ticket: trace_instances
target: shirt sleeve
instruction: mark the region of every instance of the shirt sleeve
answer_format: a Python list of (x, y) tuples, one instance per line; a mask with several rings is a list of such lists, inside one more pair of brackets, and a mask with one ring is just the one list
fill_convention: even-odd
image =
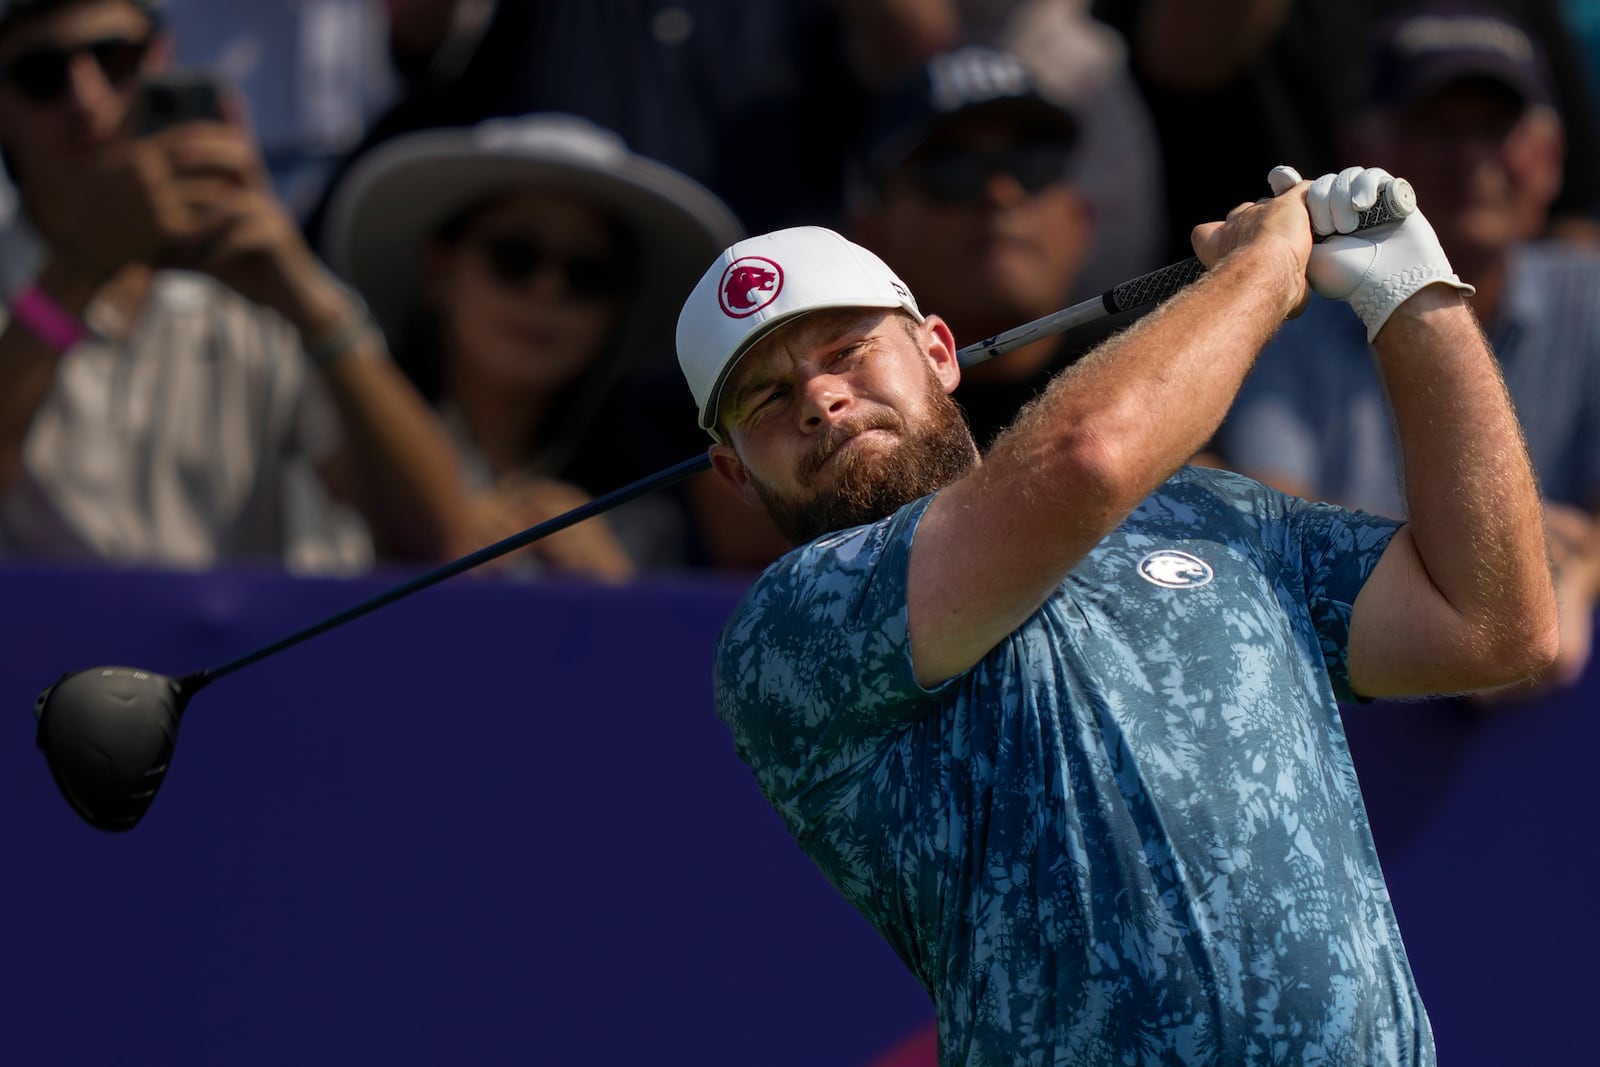
[(763, 791), (801, 834), (800, 797), (877, 750), (873, 742), (932, 710), (935, 693), (917, 684), (910, 656), (906, 576), (913, 534), (931, 496), (910, 504), (885, 521), (826, 536), (786, 555), (758, 580), (720, 636), (715, 668), (717, 712), (731, 728), (740, 757), (753, 768)]
[(1306, 602), (1335, 694), (1340, 701), (1350, 703), (1364, 701), (1350, 689), (1348, 674), (1349, 622), (1354, 601), (1402, 522), (1360, 511), (1349, 511), (1337, 506), (1285, 497), (1287, 503), (1286, 518), (1291, 549), (1298, 552)]

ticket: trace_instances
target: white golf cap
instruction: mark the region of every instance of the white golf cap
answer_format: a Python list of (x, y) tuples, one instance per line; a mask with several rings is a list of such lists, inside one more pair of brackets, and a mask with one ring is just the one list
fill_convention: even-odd
[(739, 241), (723, 251), (698, 282), (679, 315), (676, 338), (679, 363), (697, 403), (700, 427), (719, 440), (715, 427), (721, 392), (738, 361), (753, 345), (781, 324), (813, 311), (834, 308), (903, 308), (919, 322), (924, 319), (909, 289), (877, 255), (827, 228), (807, 226), (780, 230)]

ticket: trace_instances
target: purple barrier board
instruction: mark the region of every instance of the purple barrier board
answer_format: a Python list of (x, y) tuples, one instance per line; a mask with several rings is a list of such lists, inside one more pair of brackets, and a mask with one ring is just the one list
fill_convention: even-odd
[[(0, 568), (7, 615), (0, 627), (0, 836), (5, 852), (0, 929), (0, 1063), (25, 1065), (564, 1064), (869, 1065), (929, 1026), (929, 999), (867, 925), (824, 882), (762, 799), (711, 707), (710, 648), (742, 588), (733, 580), (655, 580), (620, 589), (459, 577), (215, 682), (190, 704), (170, 773), (150, 814), (129, 834), (106, 834), (81, 823), (57, 793), (33, 741), (32, 700), (63, 672), (101, 665), (132, 665), (175, 676), (222, 663), (379, 592), (404, 575), (334, 582), (247, 571), (184, 575)], [(1600, 678), (1593, 670), (1576, 691), (1491, 715), (1441, 703), (1350, 708), (1350, 739), (1411, 958), (1447, 1064), (1587, 1061), (1583, 1027), (1600, 933), (1580, 921), (1597, 872), (1592, 853), (1599, 803), (1589, 785)]]
[(1579, 686), (1541, 699), (1485, 711), (1453, 700), (1347, 708), (1345, 726), (1407, 952), (1435, 1032), (1440, 1063), (1448, 1065), (1575, 1064), (1596, 1062), (1595, 1041), (1587, 1028), (1597, 987), (1592, 965), (1600, 955), (1600, 930), (1587, 917), (1600, 872), (1595, 852), (1600, 836), (1600, 795), (1594, 787), (1600, 742), (1600, 671), (1592, 661)]
[(623, 590), (456, 579), (215, 682), (190, 704), (163, 790), (140, 825), (121, 835), (83, 825), (58, 794), (32, 738), (32, 699), (65, 670), (128, 664), (176, 676), (227, 661), (386, 588), (383, 582), (308, 582), (249, 572), (197, 576), (7, 572), (0, 577), (8, 607), (0, 690), (6, 696), (0, 829), (7, 856), (0, 938), (0, 1062), (19, 1065), (226, 1064), (858, 1064), (920, 1025), (931, 1013), (926, 995), (863, 920), (838, 899), (765, 804), (711, 707), (710, 648), (739, 591), (733, 584), (643, 585)]

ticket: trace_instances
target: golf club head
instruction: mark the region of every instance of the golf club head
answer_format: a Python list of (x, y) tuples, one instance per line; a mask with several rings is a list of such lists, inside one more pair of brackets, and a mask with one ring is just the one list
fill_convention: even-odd
[(164, 778), (174, 747), (180, 719), (192, 691), (170, 677), (134, 668), (100, 667), (67, 674), (42, 692), (36, 701), (37, 743), (62, 794), (77, 813), (91, 825), (106, 831), (123, 832), (135, 826), (149, 807)]

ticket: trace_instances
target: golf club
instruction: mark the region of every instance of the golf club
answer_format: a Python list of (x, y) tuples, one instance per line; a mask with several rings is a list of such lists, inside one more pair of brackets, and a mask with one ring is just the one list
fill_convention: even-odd
[[(338, 613), (220, 665), (173, 678), (143, 669), (117, 666), (91, 668), (67, 674), (42, 691), (35, 702), (36, 741), (63, 796), (84, 821), (101, 830), (119, 832), (133, 828), (150, 807), (170, 765), (180, 721), (191, 698), (211, 682), (410, 595), (644, 495), (691, 478), (711, 467), (709, 455), (700, 454), (593, 500), (570, 511), (424, 573)], [(1193, 258), (1145, 274), (1086, 301), (960, 349), (957, 356), (963, 367), (979, 363), (1039, 340), (1127, 311), (1156, 306), (1196, 280), (1205, 268)], [(1361, 216), (1359, 229), (1401, 220), (1415, 210), (1415, 198), (1406, 182), (1395, 178), (1385, 185), (1377, 205)]]

